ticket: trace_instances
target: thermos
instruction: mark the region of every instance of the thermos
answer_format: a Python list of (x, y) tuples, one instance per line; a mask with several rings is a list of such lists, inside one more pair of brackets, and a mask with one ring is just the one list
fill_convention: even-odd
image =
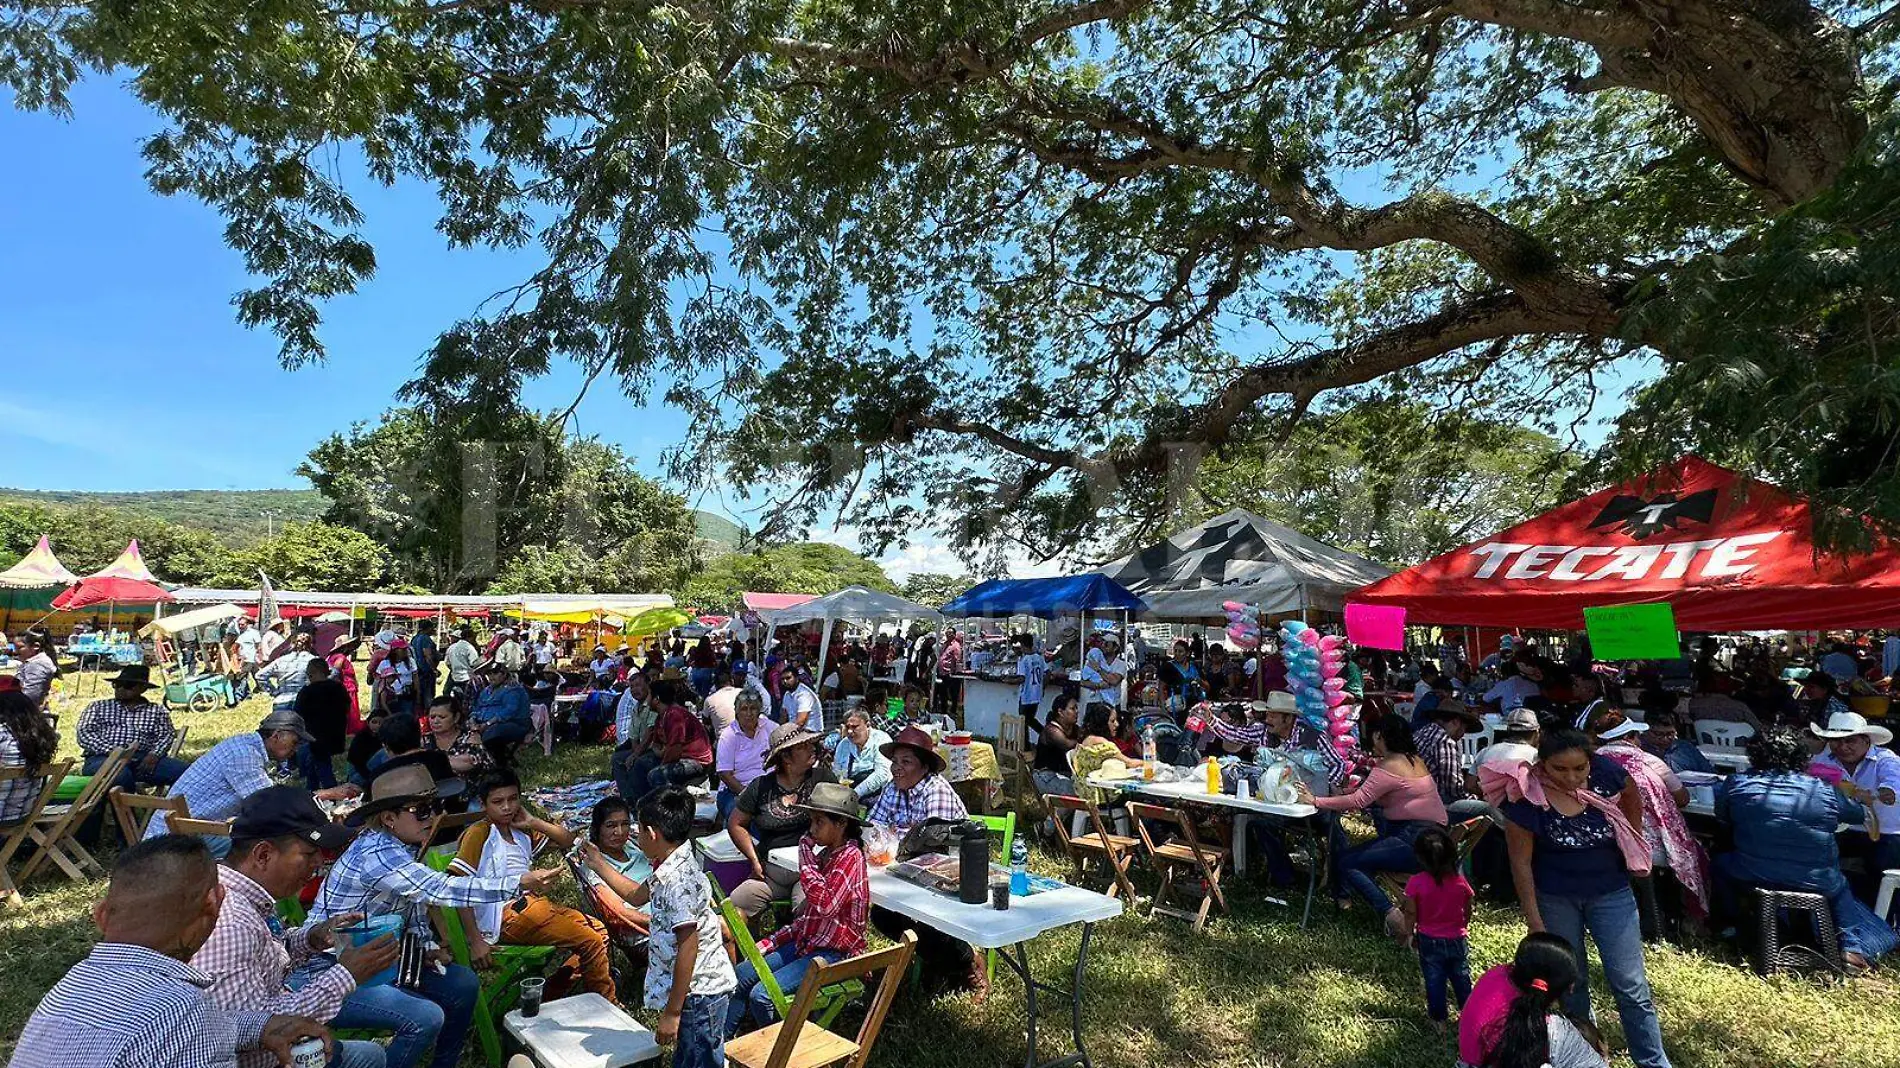
[(988, 828), (983, 824), (971, 820), (962, 826), (960, 845), (959, 899), (966, 904), (987, 904), (989, 900), (989, 857)]

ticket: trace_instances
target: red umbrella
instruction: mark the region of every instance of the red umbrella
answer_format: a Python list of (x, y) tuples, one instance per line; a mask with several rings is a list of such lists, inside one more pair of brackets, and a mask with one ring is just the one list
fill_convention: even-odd
[(112, 563), (59, 594), (50, 605), (56, 611), (73, 611), (99, 604), (118, 603), (153, 603), (174, 601), (172, 594), (159, 585), (143, 561), (138, 543), (135, 538)]

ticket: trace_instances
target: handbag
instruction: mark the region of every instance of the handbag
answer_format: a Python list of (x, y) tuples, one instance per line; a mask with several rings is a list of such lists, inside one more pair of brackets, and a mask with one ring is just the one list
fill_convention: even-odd
[(960, 838), (960, 829), (964, 821), (939, 818), (930, 818), (906, 832), (899, 843), (896, 856), (899, 861), (927, 854), (952, 854)]

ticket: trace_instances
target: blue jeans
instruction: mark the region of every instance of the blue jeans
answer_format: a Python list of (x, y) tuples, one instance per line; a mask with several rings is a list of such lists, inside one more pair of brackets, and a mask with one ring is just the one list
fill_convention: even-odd
[(1448, 1019), (1446, 990), (1449, 985), (1458, 1006), (1461, 1010), (1470, 994), (1472, 986), (1468, 961), (1468, 943), (1466, 938), (1441, 938), (1416, 933), (1414, 940), (1419, 956), (1426, 994), (1429, 1018), (1440, 1023)]
[[(662, 762), (659, 751), (655, 748), (650, 748), (631, 763), (627, 773), (633, 785), (640, 790), (643, 797), (647, 792), (671, 785), (683, 785), (701, 779), (707, 771), (707, 765), (695, 761), (682, 759), (667, 763)], [(630, 803), (637, 803), (637, 798), (629, 798)]]
[[(776, 1009), (752, 962), (743, 959), (736, 968), (737, 991), (730, 999), (725, 1019), (726, 1035), (734, 1034), (749, 1013), (755, 1026), (764, 1027), (775, 1019)], [(789, 944), (775, 949), (764, 957), (764, 961), (782, 992), (789, 997), (796, 991), (813, 964), (819, 961), (834, 963), (844, 955), (832, 950), (819, 950), (808, 956), (800, 956), (795, 946)]]
[(339, 1013), (329, 1022), (333, 1029), (364, 1029), (395, 1032), (386, 1052), (387, 1068), (416, 1068), (433, 1042), (435, 1052), (430, 1064), (434, 1068), (457, 1068), (480, 988), (476, 973), (457, 964), (448, 964), (446, 974), (438, 974), (431, 965), (424, 968), (421, 989), (412, 991), (387, 984), (357, 989), (346, 998)]
[(1357, 847), (1338, 849), (1336, 844), (1344, 841), (1343, 831), (1335, 829), (1335, 864), (1338, 880), (1334, 887), (1334, 896), (1340, 898), (1342, 887), (1349, 889), (1367, 902), (1377, 916), (1383, 918), (1394, 906), (1374, 877), (1379, 872), (1413, 873), (1420, 870), (1413, 852), (1413, 840), (1427, 828), (1436, 825), (1425, 821), (1396, 821), (1385, 826), (1379, 838)]
[(1537, 891), (1538, 908), (1547, 931), (1566, 939), (1577, 955), (1581, 979), (1564, 1000), (1565, 1011), (1579, 1019), (1590, 1015), (1587, 958), (1584, 937), (1586, 930), (1596, 945), (1606, 978), (1611, 987), (1633, 1062), (1640, 1068), (1669, 1068), (1645, 970), (1637, 902), (1630, 888), (1626, 885), (1597, 897), (1574, 897)]
[(384, 1048), (378, 1043), (371, 1041), (355, 1040), (341, 1041), (335, 1042), (328, 1068), (386, 1068), (386, 1056)]
[(332, 755), (327, 753), (320, 754), (314, 751), (310, 743), (301, 743), (295, 756), (299, 772), (305, 780), (308, 788), (313, 791), (337, 786)]
[[(143, 767), (143, 756), (135, 754), (124, 767), (114, 784), (130, 792), (136, 792), (140, 786), (170, 786), (182, 775), (188, 766), (186, 762), (168, 756), (160, 757), (152, 768)], [(95, 774), (106, 758), (106, 754), (85, 757), (82, 772), (89, 776)]]
[[(671, 1063), (673, 1068), (727, 1068), (724, 1051), (725, 1024), (731, 999), (728, 995), (688, 995), (684, 1000), (680, 1025)], [(437, 1068), (450, 1068), (445, 1064)]]

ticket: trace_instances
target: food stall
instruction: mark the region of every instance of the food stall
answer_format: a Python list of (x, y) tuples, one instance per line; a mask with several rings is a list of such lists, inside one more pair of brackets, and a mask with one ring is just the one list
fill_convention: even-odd
[[(1055, 578), (1018, 580), (990, 580), (971, 588), (944, 606), (942, 612), (948, 618), (1007, 619), (1020, 616), (1052, 621), (1074, 619), (1086, 630), (1091, 619), (1112, 623), (1145, 610), (1145, 602), (1114, 580), (1098, 573)], [(992, 662), (980, 672), (962, 671), (953, 674), (962, 684), (964, 727), (978, 737), (997, 738), (1002, 716), (1018, 714), (1021, 676), (1015, 672), (1013, 658), (1004, 657)], [(1045, 684), (1037, 718), (1044, 721), (1069, 676), (1053, 663)]]

